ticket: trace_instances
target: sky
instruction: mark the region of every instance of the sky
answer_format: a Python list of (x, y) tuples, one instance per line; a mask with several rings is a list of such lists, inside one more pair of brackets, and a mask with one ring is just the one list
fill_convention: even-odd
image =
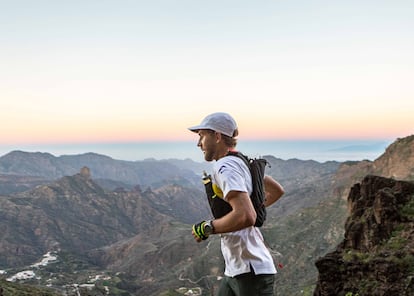
[(242, 139), (392, 139), (414, 134), (414, 0), (375, 1), (305, 1), (301, 0), (283, 1), (205, 1), (73, 0), (69, 1), (49, 0), (0, 0), (0, 145), (24, 145), (28, 144), (194, 140), (194, 135), (186, 128), (199, 123), (207, 114), (218, 111), (228, 112), (236, 119)]

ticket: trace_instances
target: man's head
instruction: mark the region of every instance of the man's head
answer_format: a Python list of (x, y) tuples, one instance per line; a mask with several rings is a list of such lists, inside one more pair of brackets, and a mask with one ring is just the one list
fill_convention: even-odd
[(199, 140), (197, 144), (201, 149), (203, 151), (205, 160), (209, 161), (216, 160), (226, 155), (228, 151), (235, 147), (237, 143), (238, 128), (234, 119), (227, 113), (218, 112), (211, 114), (204, 118), (200, 124), (189, 128), (189, 130), (199, 134)]

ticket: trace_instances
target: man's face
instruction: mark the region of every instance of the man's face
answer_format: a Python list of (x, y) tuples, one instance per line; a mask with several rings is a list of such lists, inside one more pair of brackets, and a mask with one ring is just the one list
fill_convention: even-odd
[(201, 130), (198, 132), (199, 136), (199, 140), (197, 144), (197, 146), (201, 149), (204, 154), (204, 159), (207, 161), (211, 161), (215, 159), (216, 149), (216, 134), (214, 131), (208, 130)]

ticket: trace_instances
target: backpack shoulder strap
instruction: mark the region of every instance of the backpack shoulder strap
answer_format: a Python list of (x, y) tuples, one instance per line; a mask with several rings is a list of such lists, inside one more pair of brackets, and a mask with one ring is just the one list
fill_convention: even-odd
[(238, 151), (229, 151), (227, 154), (227, 156), (236, 156), (243, 160), (249, 169), (250, 169), (250, 163), (249, 165), (250, 160), (247, 156), (242, 153)]

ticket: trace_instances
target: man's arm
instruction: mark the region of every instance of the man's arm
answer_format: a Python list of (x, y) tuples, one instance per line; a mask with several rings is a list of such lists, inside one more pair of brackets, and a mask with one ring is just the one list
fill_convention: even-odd
[(270, 176), (266, 175), (264, 178), (264, 186), (266, 198), (264, 204), (267, 207), (271, 205), (277, 201), (285, 192), (282, 186), (275, 180)]
[(227, 194), (226, 198), (232, 207), (232, 211), (222, 217), (218, 219), (213, 220), (214, 233), (225, 233), (240, 230), (247, 227), (254, 225), (256, 220), (256, 212), (251, 201), (249, 195), (245, 192), (235, 191), (231, 191)]

